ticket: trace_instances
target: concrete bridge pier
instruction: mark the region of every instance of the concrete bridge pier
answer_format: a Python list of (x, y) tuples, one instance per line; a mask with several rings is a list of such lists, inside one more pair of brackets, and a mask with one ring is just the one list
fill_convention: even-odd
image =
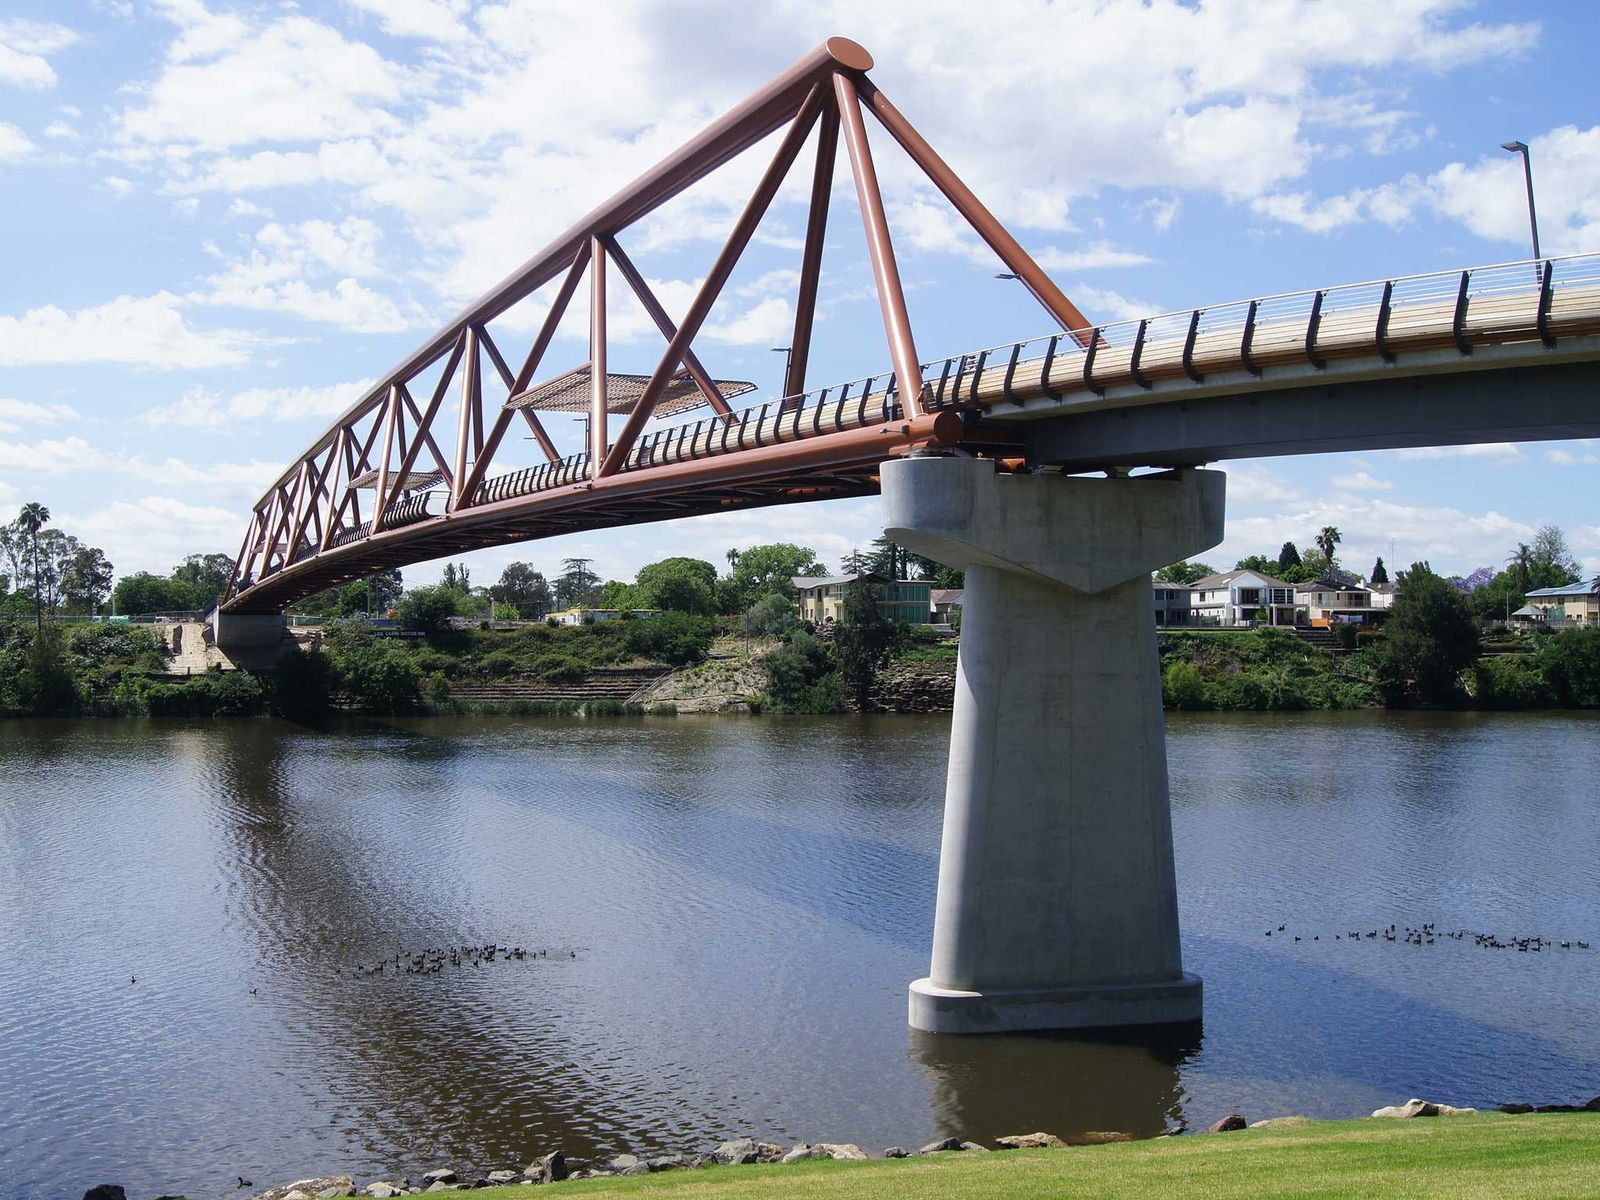
[(270, 651), (279, 648), (289, 624), (284, 614), (225, 614), (219, 609), (214, 609), (211, 618), (214, 644), (224, 651)]
[(1202, 1012), (1201, 980), (1182, 971), (1160, 685), (1149, 572), (1221, 542), (1226, 477), (1220, 472), (1189, 469), (1125, 479), (996, 473), (993, 461), (919, 456), (886, 462), (881, 473), (887, 535), (902, 546), (967, 572), (930, 975), (910, 984), (909, 1018), (913, 1028), (943, 1033), (1096, 1027), (1195, 1021)]

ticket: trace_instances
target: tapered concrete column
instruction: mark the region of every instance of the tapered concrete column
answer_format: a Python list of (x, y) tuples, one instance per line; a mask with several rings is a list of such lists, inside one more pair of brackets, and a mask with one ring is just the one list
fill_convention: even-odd
[(1182, 970), (1150, 571), (1213, 546), (1223, 538), (1224, 475), (1199, 469), (1116, 479), (997, 474), (991, 461), (955, 458), (909, 458), (883, 464), (886, 535), (908, 549), (967, 571), (930, 975), (911, 984), (910, 1021), (919, 1030), (954, 1033), (1193, 1021), (1201, 1016), (1201, 982)]
[(212, 616), (213, 637), (216, 645), (226, 651), (270, 649), (278, 647), (288, 626), (287, 618), (281, 614), (226, 614), (214, 609)]

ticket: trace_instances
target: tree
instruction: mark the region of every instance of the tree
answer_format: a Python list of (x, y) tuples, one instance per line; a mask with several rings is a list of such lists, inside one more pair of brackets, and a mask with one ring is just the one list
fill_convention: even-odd
[(19, 514), (18, 522), (30, 545), (32, 553), (36, 615), (36, 628), (42, 629), (43, 603), (43, 593), (40, 585), (38, 536), (41, 528), (50, 518), (49, 509), (35, 501), (24, 504)]
[(186, 608), (190, 594), (186, 587), (175, 580), (154, 575), (147, 572), (137, 572), (118, 579), (113, 593), (116, 610), (123, 615), (138, 615), (152, 613), (177, 611)]
[(68, 560), (63, 571), (60, 585), (61, 595), (68, 611), (76, 613), (95, 613), (110, 595), (113, 577), (113, 567), (99, 548), (79, 546)]
[(80, 698), (67, 658), (65, 639), (57, 625), (45, 630), (41, 624), (37, 628), (27, 653), (18, 689), (19, 696), (24, 707), (36, 713), (52, 713), (76, 708)]
[(1530, 581), (1533, 588), (1564, 586), (1578, 581), (1580, 577), (1579, 565), (1571, 553), (1563, 531), (1555, 525), (1546, 525), (1537, 530), (1531, 548)]
[(1277, 565), (1280, 572), (1285, 572), (1301, 564), (1301, 556), (1293, 541), (1286, 541), (1280, 549)]
[(1330, 566), (1335, 562), (1335, 549), (1342, 541), (1342, 532), (1332, 525), (1321, 528), (1314, 538), (1316, 545)]
[(1249, 570), (1275, 578), (1278, 567), (1276, 560), (1258, 554), (1248, 556), (1237, 561), (1234, 570)]
[(714, 628), (710, 619), (680, 611), (666, 611), (652, 618), (628, 622), (626, 641), (630, 650), (639, 656), (679, 666), (703, 660), (713, 640)]
[(232, 577), (235, 562), (229, 556), (220, 553), (190, 554), (172, 570), (172, 578), (186, 586), (190, 594), (190, 602), (186, 607), (208, 611), (220, 600)]
[(1397, 592), (1381, 645), (1374, 650), (1373, 664), (1378, 680), (1391, 702), (1437, 707), (1455, 703), (1461, 694), (1460, 673), (1477, 659), (1480, 652), (1478, 629), (1464, 594), (1432, 572), (1427, 563), (1421, 561), (1399, 576)]
[(1533, 555), (1531, 547), (1526, 543), (1519, 543), (1513, 553), (1508, 559), (1509, 572), (1516, 591), (1520, 594), (1524, 594), (1530, 589), (1533, 566)]
[(869, 571), (889, 580), (898, 580), (910, 577), (909, 551), (890, 540), (885, 535), (873, 540)]
[(774, 593), (789, 597), (792, 593), (792, 579), (797, 576), (821, 574), (821, 569), (814, 550), (786, 542), (753, 546), (744, 551), (729, 580), (731, 607), (724, 611), (742, 611), (763, 594)]
[(843, 557), (840, 562), (840, 572), (844, 575), (858, 575), (868, 573), (872, 568), (872, 556), (866, 552), (853, 548), (850, 553)]
[(1183, 560), (1162, 568), (1156, 572), (1156, 578), (1162, 581), (1188, 586), (1201, 579), (1219, 573), (1211, 566), (1203, 562)]
[(505, 568), (498, 583), (488, 590), (493, 601), (512, 605), (523, 619), (542, 620), (552, 609), (554, 597), (549, 584), (541, 573), (525, 562), (513, 562)]
[(635, 595), (639, 602), (638, 607), (651, 608), (708, 616), (714, 612), (716, 605), (715, 594), (717, 575), (714, 565), (703, 560), (687, 557), (673, 557), (643, 566), (636, 576)]
[(1383, 560), (1381, 556), (1377, 557), (1369, 577), (1369, 584), (1379, 584), (1388, 582), (1388, 573)]
[(799, 619), (791, 602), (785, 597), (769, 593), (755, 602), (743, 615), (741, 622), (742, 631), (745, 637), (785, 637), (799, 626)]
[(456, 564), (447, 562), (442, 574), (440, 586), (463, 595), (471, 594), (470, 571), (464, 563), (458, 568)]
[(583, 558), (569, 558), (563, 560), (561, 573), (558, 577), (554, 586), (556, 604), (563, 609), (579, 606), (592, 606), (597, 598), (602, 580), (590, 567), (592, 560)]
[(441, 584), (410, 589), (401, 598), (397, 605), (401, 620), (407, 628), (430, 634), (448, 627), (449, 619), (459, 614), (463, 594), (455, 588)]
[(879, 615), (875, 590), (868, 581), (858, 580), (846, 585), (840, 619), (834, 631), (834, 643), (841, 679), (847, 693), (864, 710), (870, 705), (870, 697), (878, 669), (887, 662), (894, 643), (894, 629)]

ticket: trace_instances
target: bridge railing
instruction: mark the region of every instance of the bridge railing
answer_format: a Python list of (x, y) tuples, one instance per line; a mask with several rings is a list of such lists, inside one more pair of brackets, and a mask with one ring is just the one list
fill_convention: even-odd
[[(656, 430), (638, 439), (622, 470), (634, 471), (800, 440), (899, 418), (900, 408), (893, 373), (882, 373), (733, 412), (730, 419), (713, 416)], [(489, 503), (581, 483), (590, 478), (590, 455), (586, 452), (489, 478), (479, 488), (474, 503)], [(396, 524), (386, 516), (386, 525)]]
[(1475, 346), (1527, 337), (1553, 345), (1557, 336), (1600, 332), (1600, 254), (1501, 264), (1269, 296), (1036, 337), (963, 354), (924, 367), (932, 408), (980, 408), (1044, 396), (1056, 400), (1077, 394), (1092, 402), (1113, 387), (1153, 388), (1158, 381), (1185, 378), (1200, 385), (1209, 373), (1242, 370), (1258, 377), (1266, 367), (1289, 364), (1323, 369), (1333, 359), (1377, 355), (1391, 362), (1399, 350), (1452, 349), (1467, 356)]

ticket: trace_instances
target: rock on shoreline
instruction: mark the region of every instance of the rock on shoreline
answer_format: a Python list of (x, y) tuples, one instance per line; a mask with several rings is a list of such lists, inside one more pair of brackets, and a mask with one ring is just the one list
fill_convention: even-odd
[[(352, 1175), (314, 1176), (254, 1193), (242, 1200), (333, 1200), (337, 1197), (364, 1197), (373, 1200), (390, 1200), (394, 1197), (518, 1184), (546, 1184), (571, 1179), (628, 1176), (726, 1166), (787, 1164), (820, 1159), (843, 1161), (872, 1159), (872, 1155), (855, 1143), (799, 1142), (790, 1147), (743, 1137), (720, 1142), (709, 1151), (645, 1156), (622, 1152), (597, 1161), (570, 1158), (559, 1149), (536, 1158), (520, 1171), (501, 1169), (482, 1173), (442, 1167), (425, 1172), (417, 1181), (407, 1177), (373, 1181), (360, 1188)], [(1133, 1135), (1119, 1131), (1076, 1132), (1063, 1137), (1041, 1131), (993, 1138), (997, 1150), (1048, 1148), (1058, 1149), (1134, 1141)], [(1480, 1110), (1413, 1098), (1406, 1103), (1374, 1110), (1372, 1117), (1405, 1119), (1471, 1114)], [(885, 1150), (881, 1158), (890, 1159), (947, 1153), (988, 1154), (991, 1148), (951, 1136), (909, 1151), (897, 1146)], [(1248, 1123), (1242, 1115), (1229, 1114), (1210, 1125), (1208, 1134), (1311, 1124), (1313, 1119), (1302, 1115), (1279, 1117)], [(1502, 1104), (1495, 1110), (1502, 1114), (1600, 1112), (1600, 1095), (1581, 1105)], [(127, 1200), (125, 1189), (112, 1183), (88, 1188), (83, 1200)], [(1160, 1136), (1184, 1132), (1182, 1127), (1163, 1131)], [(185, 1200), (177, 1196), (162, 1196), (155, 1200)], [(251, 1185), (241, 1177), (240, 1188)]]

